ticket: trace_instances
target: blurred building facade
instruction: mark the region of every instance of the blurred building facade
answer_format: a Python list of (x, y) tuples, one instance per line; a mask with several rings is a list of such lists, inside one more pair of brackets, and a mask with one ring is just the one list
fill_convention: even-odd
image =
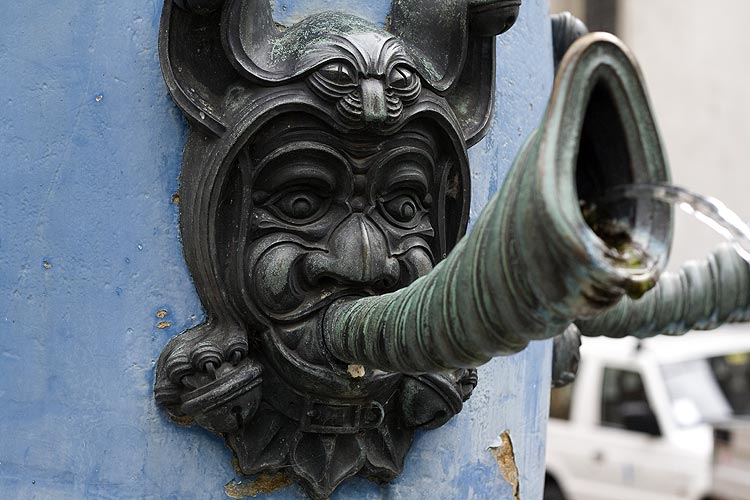
[[(671, 164), (674, 184), (720, 199), (747, 221), (750, 217), (750, 164), (746, 148), (750, 143), (750, 40), (746, 33), (746, 21), (750, 16), (750, 3), (745, 0), (725, 0), (719, 3), (689, 0), (550, 0), (552, 12), (568, 10), (584, 20), (591, 30), (602, 30), (616, 33), (633, 50), (642, 67)], [(701, 258), (714, 248), (722, 239), (706, 226), (679, 212), (671, 264), (674, 269), (687, 259)]]

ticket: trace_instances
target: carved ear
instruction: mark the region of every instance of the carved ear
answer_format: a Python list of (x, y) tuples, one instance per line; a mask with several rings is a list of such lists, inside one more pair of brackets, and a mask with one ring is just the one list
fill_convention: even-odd
[(406, 42), (406, 47), (429, 86), (446, 97), (455, 112), (463, 131), (466, 142), (470, 146), (479, 141), (486, 131), (493, 109), (495, 81), (495, 36), (508, 30), (516, 21), (522, 0), (449, 0), (441, 2), (437, 9), (434, 0), (392, 0), (390, 30)]
[(217, 8), (209, 9), (209, 4), (220, 4), (220, 2), (185, 0), (165, 0), (161, 21), (159, 40), (159, 53), (163, 76), (175, 103), (194, 121), (201, 124), (216, 135), (221, 136), (226, 131), (224, 111), (224, 96), (229, 85), (238, 80), (238, 76), (227, 59), (221, 43), (220, 30), (221, 15)]

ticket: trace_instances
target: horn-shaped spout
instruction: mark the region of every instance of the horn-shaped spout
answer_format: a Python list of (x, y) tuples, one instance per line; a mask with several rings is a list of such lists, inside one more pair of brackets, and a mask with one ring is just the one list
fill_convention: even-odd
[(624, 295), (639, 296), (654, 286), (666, 262), (671, 236), (671, 208), (648, 200), (633, 200), (599, 221), (588, 207), (609, 188), (623, 183), (668, 182), (668, 168), (638, 68), (626, 48), (614, 36), (592, 33), (574, 44), (561, 66), (544, 123), (527, 142), (499, 193), (490, 201), (471, 231), (433, 272), (403, 289), (387, 295), (339, 301), (329, 308), (323, 332), (328, 348), (338, 359), (389, 371), (412, 373), (476, 366), (495, 356), (511, 354), (524, 348), (530, 340), (551, 338), (562, 333), (575, 319), (594, 317), (616, 304)]
[(750, 322), (750, 264), (741, 257), (732, 245), (724, 244), (703, 261), (692, 261), (687, 263), (677, 272), (664, 274), (660, 279), (658, 285), (641, 299), (636, 301), (624, 299), (616, 307), (597, 317), (575, 322), (582, 334), (588, 336), (626, 337), (631, 336), (642, 338), (664, 334), (679, 335), (693, 329), (704, 330), (714, 329), (726, 322)]

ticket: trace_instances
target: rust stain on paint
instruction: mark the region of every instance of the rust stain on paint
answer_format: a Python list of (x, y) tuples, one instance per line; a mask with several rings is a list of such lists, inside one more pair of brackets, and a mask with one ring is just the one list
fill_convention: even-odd
[(239, 463), (238, 459), (235, 456), (232, 460), (232, 466), (235, 471), (238, 475), (242, 475), (243, 474), (239, 464)]
[(167, 310), (162, 309), (157, 312), (156, 315), (157, 318), (162, 319), (167, 316), (168, 312)]
[(171, 326), (171, 322), (165, 321), (161, 322), (160, 322), (156, 325), (158, 329), (165, 329)]
[(194, 419), (191, 417), (187, 416), (177, 417), (173, 416), (169, 418), (176, 424), (180, 426), (192, 426), (194, 423)]
[(228, 497), (240, 500), (249, 497), (256, 497), (262, 494), (268, 494), (291, 485), (292, 481), (286, 474), (282, 473), (276, 473), (278, 474), (262, 475), (253, 481), (241, 482), (233, 480), (225, 485), (225, 493)]
[(509, 431), (505, 431), (501, 435), (497, 446), (491, 446), (489, 449), (499, 465), (503, 478), (512, 486), (515, 500), (520, 500), (520, 494), (519, 471), (515, 459), (515, 455), (512, 442)]

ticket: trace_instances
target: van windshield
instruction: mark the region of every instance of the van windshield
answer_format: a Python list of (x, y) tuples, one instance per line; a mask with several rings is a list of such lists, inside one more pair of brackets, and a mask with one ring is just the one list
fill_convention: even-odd
[(673, 416), (678, 425), (685, 427), (722, 421), (732, 417), (750, 415), (750, 353), (737, 353), (704, 359), (700, 359), (662, 365), (661, 369), (670, 398)]

